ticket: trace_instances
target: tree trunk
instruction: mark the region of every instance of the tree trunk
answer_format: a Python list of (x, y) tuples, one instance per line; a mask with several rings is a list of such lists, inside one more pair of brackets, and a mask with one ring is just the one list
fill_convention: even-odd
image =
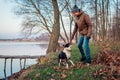
[(48, 44), (47, 54), (54, 52), (55, 52), (58, 44), (59, 34), (60, 36), (60, 30), (59, 17), (59, 10), (57, 0), (52, 0), (53, 7), (54, 11), (54, 22), (52, 32), (50, 37), (49, 46)]
[(109, 39), (108, 35), (110, 34), (107, 33), (109, 26), (108, 28), (109, 20), (108, 22), (109, 13), (109, 0), (106, 0), (106, 25), (105, 23), (106, 27), (106, 38)]
[(116, 41), (120, 41), (119, 40), (120, 35), (119, 37), (120, 33), (118, 32), (120, 32), (119, 23), (119, 7), (118, 9), (119, 5), (117, 4), (119, 4), (118, 0), (117, 0), (116, 5), (116, 36), (115, 34), (116, 38)]
[(104, 0), (102, 0), (102, 37), (103, 41), (106, 35), (105, 24), (105, 15), (104, 4), (105, 6)]
[(95, 38), (97, 41), (97, 35), (98, 27), (97, 29), (98, 21), (98, 17), (97, 4), (97, 0), (95, 0), (95, 18), (96, 22), (95, 27), (96, 27), (96, 31), (95, 34), (96, 32)]

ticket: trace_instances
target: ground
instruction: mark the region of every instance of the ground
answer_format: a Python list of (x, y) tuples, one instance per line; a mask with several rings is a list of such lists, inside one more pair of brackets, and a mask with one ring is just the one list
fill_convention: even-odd
[[(76, 45), (73, 46), (72, 51), (72, 58), (71, 58), (75, 64), (75, 67), (73, 67), (69, 62), (69, 69), (66, 69), (64, 65), (62, 67), (58, 67), (57, 56), (59, 55), (56, 53), (51, 55), (49, 60), (45, 61), (41, 61), (45, 63), (43, 63), (34, 65), (23, 71), (18, 75), (20, 76), (16, 76), (16, 80), (120, 80), (120, 63), (119, 65), (120, 59), (120, 45), (115, 43), (114, 44), (108, 43), (100, 43), (96, 44), (90, 44), (91, 53), (92, 59), (92, 63), (89, 65), (84, 64), (80, 62), (79, 61), (80, 57), (81, 57), (78, 49)], [(15, 79), (15, 77), (12, 77), (11, 80)], [(47, 59), (43, 59), (41, 60), (45, 60)]]

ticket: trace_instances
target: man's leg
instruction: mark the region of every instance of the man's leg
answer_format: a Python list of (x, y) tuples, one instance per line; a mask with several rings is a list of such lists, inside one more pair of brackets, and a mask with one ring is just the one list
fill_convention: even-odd
[(83, 45), (84, 37), (85, 36), (80, 36), (79, 40), (78, 41), (78, 47), (80, 52), (82, 56), (81, 60), (79, 61), (84, 61), (86, 59), (82, 45)]
[(85, 36), (84, 35), (84, 39), (83, 46), (85, 50), (86, 56), (86, 61), (87, 63), (91, 63), (91, 61), (90, 51), (89, 44), (89, 38)]

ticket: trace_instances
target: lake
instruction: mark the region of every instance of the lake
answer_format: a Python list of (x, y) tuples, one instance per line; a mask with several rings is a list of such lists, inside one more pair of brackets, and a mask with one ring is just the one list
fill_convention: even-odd
[[(46, 50), (48, 45), (48, 42), (0, 42), (0, 55), (31, 55), (29, 56), (36, 55), (34, 56), (38, 55), (39, 56), (44, 55), (46, 54)], [(20, 71), (20, 60), (18, 59), (13, 59), (13, 73)], [(0, 79), (4, 78), (4, 63), (5, 59), (0, 59)], [(10, 66), (11, 59), (7, 59), (6, 72), (6, 76), (10, 76), (11, 75), (11, 71)], [(27, 68), (29, 66), (37, 63), (36, 59), (28, 59), (26, 60), (26, 64)], [(23, 62), (22, 60), (22, 64), (23, 66)]]

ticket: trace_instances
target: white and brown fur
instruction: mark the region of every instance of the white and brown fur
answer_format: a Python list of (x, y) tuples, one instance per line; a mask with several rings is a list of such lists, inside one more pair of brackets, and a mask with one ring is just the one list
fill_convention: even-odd
[(74, 67), (74, 64), (72, 60), (70, 59), (71, 57), (71, 51), (70, 53), (72, 45), (70, 43), (66, 43), (68, 44), (63, 45), (64, 47), (63, 51), (60, 52), (58, 56), (58, 60), (59, 66), (60, 68), (62, 61), (65, 61), (66, 65), (66, 68), (68, 68), (68, 62), (69, 60)]

